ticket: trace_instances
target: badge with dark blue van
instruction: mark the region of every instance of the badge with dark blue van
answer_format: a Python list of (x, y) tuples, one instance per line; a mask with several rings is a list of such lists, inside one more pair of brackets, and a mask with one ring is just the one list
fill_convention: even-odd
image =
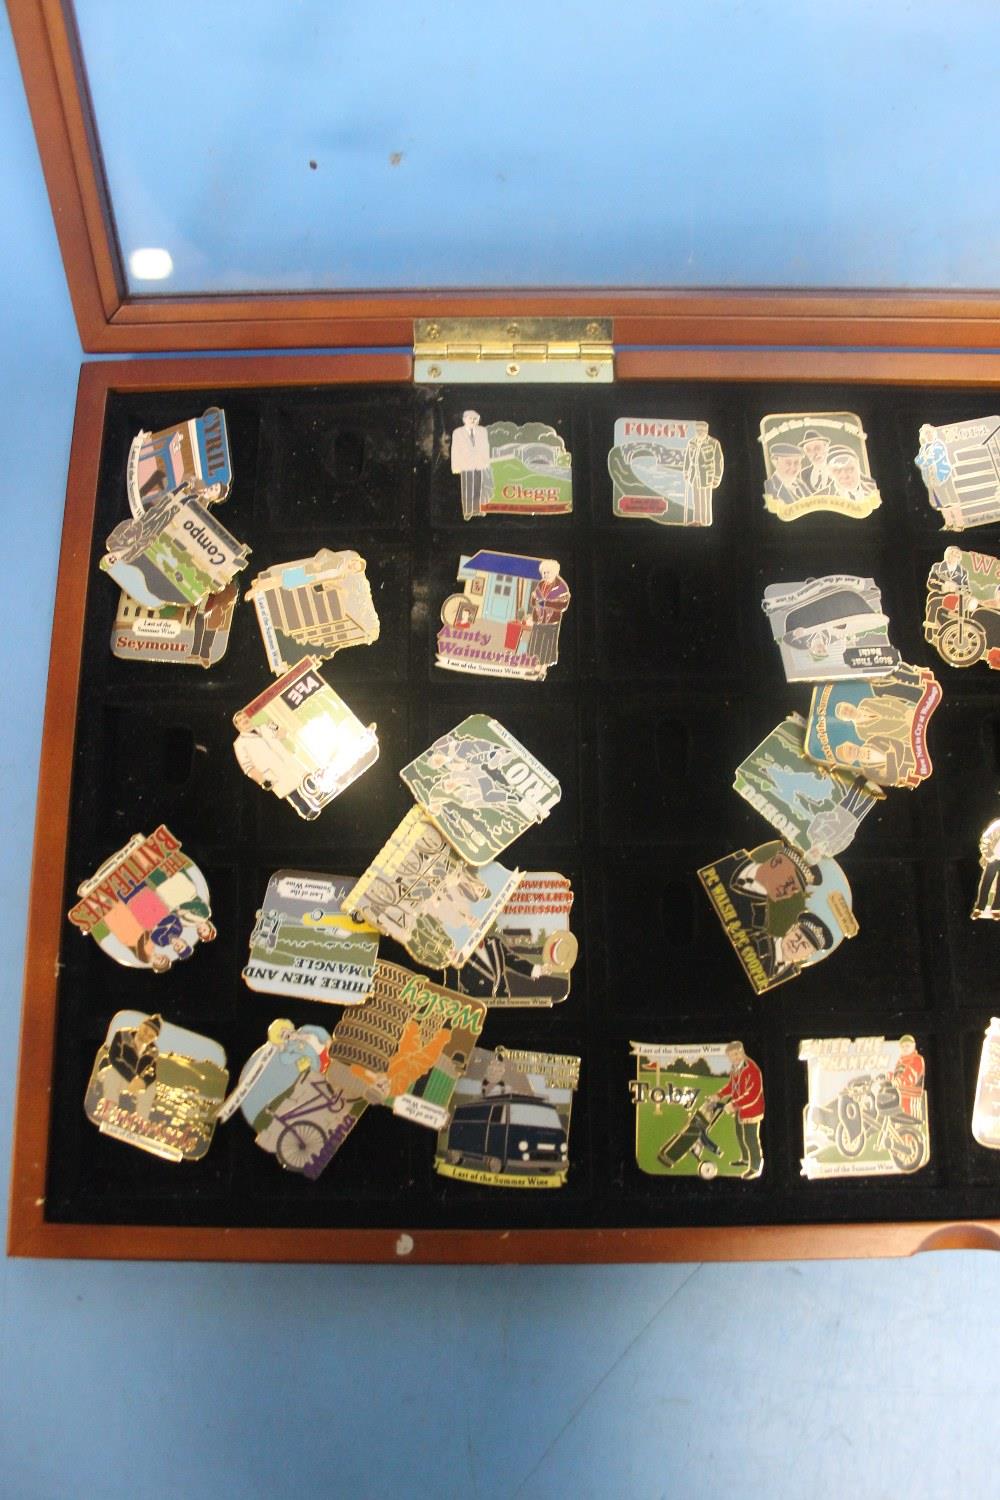
[(476, 1047), (463, 1078), (459, 1080), (452, 1095), (450, 1120), (439, 1134), (435, 1162), (435, 1171), (446, 1177), (480, 1185), (535, 1189), (558, 1188), (565, 1183), (569, 1169), (569, 1133), (573, 1096), (579, 1082), (580, 1058), (499, 1047), (491, 1051)]

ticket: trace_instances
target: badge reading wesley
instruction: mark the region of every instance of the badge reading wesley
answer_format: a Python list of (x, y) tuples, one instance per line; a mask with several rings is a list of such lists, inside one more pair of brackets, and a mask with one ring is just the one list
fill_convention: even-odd
[(399, 775), (427, 815), (467, 863), (478, 866), (490, 862), (533, 824), (543, 821), (562, 796), (558, 781), (498, 720), (476, 713), (434, 742), (431, 747), (402, 769)]
[(931, 506), (941, 513), (943, 529), (956, 531), (1000, 521), (1000, 416), (989, 416), (940, 426), (922, 425), (919, 432), (920, 449), (915, 460), (927, 487)]
[(164, 497), (181, 492), (199, 499), (203, 504), (220, 503), (228, 497), (233, 478), (225, 414), (220, 408), (210, 407), (200, 416), (155, 433), (140, 431), (132, 442), (127, 467), (127, 490), (131, 514), (138, 518)]
[(765, 589), (762, 606), (779, 647), (787, 682), (877, 678), (891, 672), (900, 662), (899, 652), (889, 643), (888, 618), (882, 611), (881, 594), (873, 579), (849, 575), (833, 575), (800, 583), (770, 585)]
[(985, 1033), (981, 1054), (972, 1117), (972, 1135), (980, 1145), (992, 1149), (1000, 1149), (1000, 1019), (992, 1017)]
[(971, 919), (1000, 920), (1000, 910), (996, 904), (1000, 895), (1000, 819), (995, 819), (987, 825), (980, 838), (979, 853), (981, 872), (975, 900), (971, 914)]
[(742, 1041), (735, 1040), (726, 1044), (688, 1045), (631, 1042), (631, 1049), (636, 1061), (636, 1079), (629, 1084), (636, 1115), (636, 1161), (641, 1170), (652, 1175), (755, 1178), (761, 1175), (763, 1164), (760, 1131), (765, 1109), (761, 1068), (746, 1055)]
[(341, 905), (344, 911), (365, 918), (386, 935), (401, 943), (416, 961), (432, 969), (461, 968), (486, 935), (521, 878), (521, 871), (511, 871), (494, 862), (475, 868), (462, 859), (440, 831), (417, 806), (406, 815)]
[(378, 760), (379, 748), (374, 725), (364, 726), (320, 674), (312, 658), (307, 656), (233, 717), (239, 734), (233, 746), (240, 768), (255, 782), (288, 802), (303, 819), (312, 820), (333, 800)]
[(355, 883), (354, 878), (292, 870), (280, 870), (271, 876), (250, 940), (250, 955), (242, 976), (249, 988), (258, 993), (292, 995), (310, 1000), (341, 1004), (360, 1004), (370, 990), (378, 948), (378, 931), (368, 923), (355, 921), (342, 911), (342, 902)]
[(483, 1185), (525, 1188), (558, 1188), (566, 1182), (569, 1166), (569, 1133), (573, 1095), (579, 1083), (580, 1058), (499, 1047), (492, 1051), (476, 1048), (464, 1078), (455, 1087), (450, 1121), (439, 1135), (434, 1166), (441, 1175)]
[(617, 418), (614, 426), (614, 445), (607, 461), (613, 484), (613, 514), (625, 518), (645, 518), (662, 525), (711, 526), (713, 495), (723, 476), (723, 456), (720, 442), (709, 435), (707, 422), (684, 419)]
[(137, 603), (125, 592), (121, 592), (111, 638), (112, 654), (121, 659), (130, 660), (191, 663), (207, 668), (219, 662), (227, 648), (238, 588), (234, 582), (218, 594), (211, 595), (199, 605), (167, 605), (155, 610)]
[(573, 894), (569, 879), (555, 872), (524, 873), (523, 877), (497, 918), (496, 924), (461, 969), (446, 971), (446, 982), (461, 992), (485, 997), (491, 1007), (550, 1007), (565, 1000), (569, 994), (572, 969), (578, 954), (578, 941), (568, 927)]
[(270, 567), (256, 576), (245, 596), (253, 601), (269, 665), (277, 675), (286, 671), (308, 655), (318, 660), (332, 658), (340, 648), (371, 644), (379, 638), (379, 623), (365, 569), (365, 560), (355, 551), (332, 552), (322, 548), (314, 557)]
[(237, 573), (246, 567), (251, 550), (218, 523), (208, 508), (197, 500), (183, 495), (165, 497), (140, 516), (121, 521), (108, 536), (106, 554), (100, 559), (100, 568), (109, 574), (136, 602), (154, 610), (168, 604), (197, 606), (209, 596), (226, 590)]
[(209, 1149), (228, 1080), (225, 1051), (217, 1042), (142, 1012), (126, 1010), (115, 1013), (94, 1064), (85, 1098), (85, 1113), (103, 1133), (172, 1162), (201, 1159)]
[(925, 1166), (930, 1156), (930, 1144), (924, 1083), (925, 1065), (912, 1036), (906, 1035), (894, 1041), (883, 1037), (811, 1039), (800, 1041), (798, 1057), (808, 1065), (808, 1103), (804, 1112), (804, 1150), (802, 1176), (817, 1178), (911, 1173)]
[(807, 726), (805, 747), (808, 757), (828, 765), (854, 771), (882, 786), (917, 787), (933, 770), (926, 743), (927, 723), (941, 699), (941, 688), (929, 669), (902, 664), (888, 676), (874, 681), (854, 681), (829, 684), (814, 688)]
[(925, 636), (947, 664), (960, 669), (982, 660), (993, 670), (1000, 670), (1000, 560), (988, 554), (964, 551), (955, 546), (945, 548), (943, 559), (933, 564), (928, 574), (924, 627)]
[(462, 425), (451, 433), (451, 472), (460, 476), (463, 519), (492, 514), (532, 515), (554, 515), (572, 512), (572, 480), (571, 459), (562, 439), (551, 426), (535, 422), (520, 425), (498, 421), (483, 429), (478, 412), (469, 410), (462, 413)]
[(870, 472), (864, 432), (859, 418), (854, 413), (833, 413), (776, 414), (764, 417), (760, 425), (760, 441), (763, 446), (767, 478), (764, 491), (766, 509), (785, 522), (813, 512), (828, 511), (854, 518), (865, 518), (881, 504), (881, 497)]
[(847, 878), (833, 859), (823, 859), (812, 866), (800, 851), (777, 839), (748, 851), (741, 849), (698, 871), (699, 879), (756, 994), (762, 994), (799, 975), (802, 969), (826, 958), (846, 938), (852, 938), (858, 931)]
[(183, 852), (180, 843), (163, 824), (150, 837), (137, 833), (126, 846), (109, 857), (93, 876), (78, 887), (79, 900), (68, 913), (69, 919), (83, 932), (92, 936), (107, 955), (126, 967), (165, 972), (175, 961), (189, 959), (197, 942), (214, 940), (217, 931), (210, 920), (209, 890), (202, 871)]
[(769, 822), (782, 837), (801, 850), (811, 863), (839, 854), (851, 844), (862, 820), (885, 796), (884, 791), (855, 773), (821, 765), (805, 756), (805, 721), (798, 715), (789, 715), (740, 765), (735, 772), (734, 789)]
[(437, 636), (437, 665), (445, 669), (482, 675), (541, 681), (557, 662), (561, 621), (570, 601), (570, 590), (560, 575), (558, 561), (490, 551), (461, 557), (458, 578), (464, 585), (464, 593), (449, 595), (441, 608), (442, 627)]

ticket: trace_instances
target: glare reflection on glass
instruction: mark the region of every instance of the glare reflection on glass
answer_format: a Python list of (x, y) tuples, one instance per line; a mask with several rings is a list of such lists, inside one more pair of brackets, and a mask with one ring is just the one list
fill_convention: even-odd
[(132, 277), (136, 280), (162, 280), (170, 277), (173, 271), (173, 260), (167, 249), (149, 247), (135, 249), (129, 256), (129, 267)]

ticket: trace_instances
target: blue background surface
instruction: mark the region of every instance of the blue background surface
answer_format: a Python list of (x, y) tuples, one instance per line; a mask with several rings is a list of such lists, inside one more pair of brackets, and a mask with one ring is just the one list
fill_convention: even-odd
[[(765, 1497), (853, 1495), (868, 1500), (995, 1494), (1000, 1441), (995, 1415), (997, 1262), (991, 1255), (953, 1252), (898, 1262), (679, 1267), (474, 1269), (281, 1267), (4, 1262), (0, 1266), (0, 1495), (17, 1500), (58, 1500), (123, 1493), (131, 1500), (342, 1493), (360, 1497), (649, 1497), (730, 1493)], [(0, 901), (0, 1003), (6, 1044), (0, 1060), (0, 1193), (6, 1194), (32, 820), (61, 514), (80, 351), (6, 19), (0, 22), (0, 284), (19, 287), (0, 324), (4, 377), (0, 416), (0, 451), (4, 456), (4, 585), (0, 590), (6, 709), (0, 745)], [(745, 275), (736, 234), (729, 239), (730, 280)], [(815, 169), (793, 139), (789, 173)], [(939, 219), (934, 241), (941, 254), (959, 253)], [(980, 6), (964, 4), (948, 12), (971, 28)], [(907, 253), (909, 220), (899, 222), (897, 250)], [(738, 102), (719, 101), (739, 130)], [(987, 255), (985, 234), (968, 251)]]

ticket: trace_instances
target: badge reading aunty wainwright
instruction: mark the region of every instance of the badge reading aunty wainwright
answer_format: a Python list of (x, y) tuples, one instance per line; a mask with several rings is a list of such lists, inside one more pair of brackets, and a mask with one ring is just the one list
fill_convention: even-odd
[(574, 896), (569, 879), (556, 872), (526, 872), (500, 913), (494, 926), (461, 969), (446, 971), (446, 982), (460, 992), (484, 997), (492, 1008), (526, 1007), (546, 1008), (564, 1001), (570, 992), (571, 972), (578, 955), (578, 941), (568, 926)]
[(807, 1064), (808, 1102), (804, 1111), (804, 1153), (801, 1165), (802, 1175), (811, 1179), (913, 1173), (927, 1164), (930, 1153), (924, 1062), (912, 1035), (893, 1040), (880, 1037), (808, 1039), (799, 1042), (799, 1059)]
[(498, 721), (483, 714), (473, 714), (439, 739), (400, 772), (400, 776), (428, 817), (468, 863), (478, 866), (491, 861), (533, 824), (542, 822), (560, 799), (562, 793), (557, 779)]
[(68, 913), (69, 919), (81, 932), (92, 936), (106, 954), (125, 967), (164, 972), (176, 962), (190, 958), (196, 943), (214, 940), (217, 931), (210, 920), (209, 890), (202, 871), (183, 851), (179, 842), (164, 824), (148, 837), (138, 832), (128, 844), (105, 860), (96, 873), (78, 887), (79, 900)]
[(724, 465), (721, 443), (710, 435), (706, 421), (682, 419), (618, 418), (614, 428), (614, 444), (607, 461), (613, 484), (613, 513), (617, 517), (647, 519), (661, 525), (710, 527), (713, 517), (713, 495), (722, 478)]
[(379, 637), (379, 621), (373, 603), (364, 560), (355, 550), (335, 552), (323, 548), (312, 557), (270, 567), (255, 577), (245, 597), (253, 601), (267, 658), (273, 672), (280, 675), (309, 655), (317, 660), (329, 659), (345, 647), (373, 644)]
[(141, 515), (120, 522), (106, 540), (107, 551), (98, 564), (135, 602), (155, 611), (168, 604), (197, 606), (210, 595), (222, 593), (232, 582), (235, 574), (246, 567), (251, 550), (225, 529), (199, 500), (182, 495), (164, 497)]
[(116, 1013), (97, 1054), (85, 1096), (85, 1113), (102, 1133), (169, 1161), (198, 1160), (208, 1152), (228, 1080), (225, 1050), (216, 1042), (143, 1012), (127, 1010)]
[(1000, 559), (984, 553), (964, 551), (956, 546), (948, 546), (941, 560), (932, 564), (927, 578), (924, 629), (925, 638), (948, 665), (962, 669), (983, 660), (992, 670), (1000, 670)]
[(492, 514), (527, 515), (556, 515), (572, 512), (572, 463), (563, 440), (552, 427), (536, 421), (519, 426), (509, 422), (495, 422), (483, 429), (478, 411), (463, 411), (461, 426), (452, 431), (450, 450), (452, 473), (460, 477), (463, 519)]
[(356, 921), (341, 910), (344, 898), (356, 883), (354, 878), (295, 870), (279, 870), (271, 876), (251, 937), (249, 958), (242, 976), (249, 989), (259, 993), (296, 996), (308, 1000), (351, 1005), (360, 1004), (370, 991), (378, 949), (378, 931), (368, 923)]
[(636, 1077), (629, 1085), (636, 1116), (636, 1159), (639, 1169), (651, 1175), (694, 1176), (710, 1181), (718, 1177), (757, 1178), (762, 1172), (761, 1124), (764, 1116), (764, 1090), (761, 1069), (746, 1053), (741, 1040), (703, 1045), (631, 1042), (631, 1049), (636, 1061)]
[(878, 678), (891, 672), (900, 662), (900, 654), (889, 642), (889, 621), (882, 609), (881, 594), (873, 579), (849, 575), (832, 575), (799, 583), (769, 585), (764, 591), (762, 607), (779, 647), (787, 682)]
[(234, 610), (238, 595), (238, 587), (234, 582), (220, 593), (211, 595), (199, 605), (167, 605), (155, 610), (137, 603), (125, 591), (121, 592), (111, 637), (112, 655), (125, 660), (194, 664), (207, 669), (220, 661), (227, 649)]
[(858, 933), (849, 884), (841, 868), (830, 858), (811, 865), (800, 851), (778, 839), (752, 849), (737, 851), (698, 871), (699, 879), (755, 993), (760, 995), (798, 976), (801, 971), (828, 957), (846, 939)]
[(943, 530), (959, 531), (1000, 521), (1000, 417), (995, 415), (938, 426), (923, 424), (919, 432), (919, 450), (915, 460), (927, 488), (930, 506), (941, 514)]
[(788, 842), (801, 850), (810, 863), (839, 854), (852, 843), (861, 822), (886, 795), (884, 791), (855, 773), (822, 765), (805, 755), (805, 719), (792, 714), (779, 724), (737, 768), (733, 787)]
[(438, 633), (436, 665), (447, 670), (533, 681), (545, 680), (548, 670), (558, 662), (560, 627), (571, 596), (557, 560), (488, 551), (461, 557), (458, 578), (465, 592), (448, 596), (441, 609), (442, 626)]
[(225, 501), (230, 491), (233, 477), (225, 412), (212, 406), (199, 416), (157, 432), (140, 431), (132, 441), (127, 466), (127, 493), (132, 516), (139, 517), (162, 499), (180, 492), (196, 498), (206, 505)]
[(443, 1176), (480, 1185), (535, 1189), (558, 1188), (565, 1183), (569, 1168), (569, 1134), (573, 1095), (579, 1084), (580, 1058), (499, 1047), (492, 1051), (476, 1048), (464, 1077), (455, 1085), (450, 1120), (438, 1137), (434, 1169)]
[(764, 492), (765, 508), (783, 521), (792, 521), (811, 512), (827, 511), (853, 518), (865, 518), (881, 504), (881, 497), (869, 470), (866, 437), (860, 420), (853, 412), (780, 414), (765, 416), (760, 425), (760, 440), (763, 447), (767, 477)]
[(828, 765), (857, 772), (878, 785), (916, 788), (933, 770), (926, 742), (927, 725), (941, 698), (941, 687), (929, 670), (902, 663), (891, 675), (874, 681), (855, 681), (826, 684), (813, 690), (805, 741), (806, 754), (812, 759)]

